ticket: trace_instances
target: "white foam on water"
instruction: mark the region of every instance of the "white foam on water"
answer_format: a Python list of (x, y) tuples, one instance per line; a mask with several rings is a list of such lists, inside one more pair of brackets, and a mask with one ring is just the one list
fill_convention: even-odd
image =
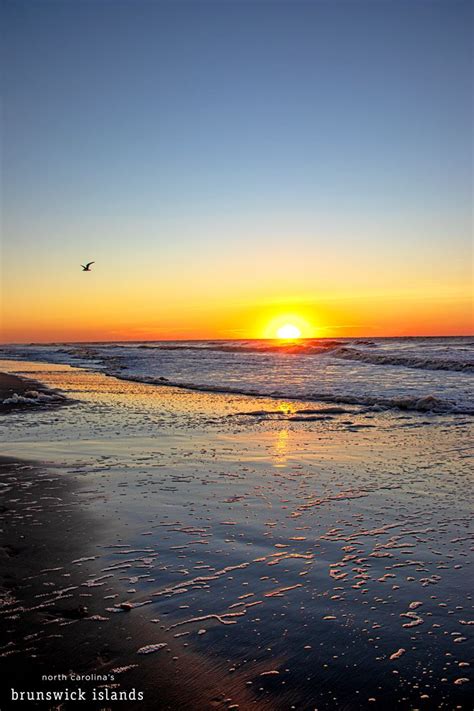
[(428, 412), (473, 415), (474, 411), (473, 375), (474, 371), (474, 338), (460, 337), (456, 338), (432, 338), (307, 340), (285, 346), (271, 341), (223, 341), (89, 344), (62, 344), (15, 346), (5, 346), (0, 349), (0, 358), (8, 358), (69, 364), (102, 372), (124, 379), (162, 386), (175, 386), (202, 391), (297, 399), (381, 409), (393, 408), (424, 413)]

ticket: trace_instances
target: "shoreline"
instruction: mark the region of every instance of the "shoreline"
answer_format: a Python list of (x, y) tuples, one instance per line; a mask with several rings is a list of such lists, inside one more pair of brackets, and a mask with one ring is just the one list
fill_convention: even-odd
[[(471, 337), (451, 338), (432, 345), (421, 337), (410, 343), (395, 338), (392, 345), (383, 339), (349, 339), (345, 347), (326, 348), (331, 339), (326, 344), (305, 350), (301, 343), (297, 345), (262, 341), (253, 346), (247, 341), (226, 341), (164, 343), (117, 342), (85, 344), (6, 346), (0, 350), (7, 359), (18, 357), (40, 362), (44, 360), (87, 369), (126, 381), (151, 384), (155, 386), (187, 389), (192, 391), (300, 402), (339, 404), (377, 410), (393, 410), (403, 412), (442, 413), (474, 416), (471, 385), (474, 366)], [(179, 353), (176, 357), (172, 353), (176, 348)]]
[[(312, 405), (347, 408), (359, 408), (363, 410), (376, 412), (391, 411), (412, 414), (440, 415), (474, 417), (474, 411), (472, 407), (459, 408), (448, 400), (444, 400), (430, 394), (387, 397), (360, 397), (344, 395), (337, 396), (322, 393), (311, 395), (296, 394), (292, 395), (275, 392), (264, 393), (227, 386), (198, 385), (174, 382), (162, 377), (127, 375), (120, 371), (111, 371), (89, 370), (85, 365), (61, 364), (66, 367), (75, 368), (125, 382), (151, 386), (157, 388), (168, 388), (172, 391), (180, 390), (192, 393), (202, 393), (206, 395), (217, 395), (276, 403), (284, 401), (294, 404), (305, 404), (307, 408)], [(38, 382), (15, 375), (0, 372), (0, 414), (20, 406), (24, 406), (68, 404), (75, 401)], [(18, 401), (3, 405), (1, 401), (2, 395), (2, 380), (3, 376), (17, 380), (20, 392), (16, 391), (20, 397)], [(31, 386), (39, 390), (39, 396), (31, 397), (26, 401), (22, 394), (29, 380)], [(40, 367), (44, 361), (17, 361), (7, 358), (4, 362), (21, 363), (37, 363)], [(14, 389), (6, 387), (4, 391), (14, 396)], [(464, 374), (468, 371), (456, 371)], [(294, 414), (300, 414), (297, 409)]]
[[(24, 460), (2, 460), (0, 467), (7, 533), (6, 572), (13, 599), (0, 617), (20, 649), (0, 659), (8, 677), (23, 690), (76, 687), (143, 692), (145, 701), (109, 699), (111, 709), (155, 711), (259, 710), (331, 709), (459, 708), (467, 711), (471, 672), (467, 665), (470, 594), (467, 569), (469, 464), (461, 448), (470, 433), (461, 418), (452, 429), (447, 418), (394, 413), (335, 412), (322, 418), (292, 419), (291, 402), (274, 402), (271, 420), (248, 415), (262, 407), (262, 400), (157, 388), (65, 366), (20, 363), (21, 369), (75, 399), (74, 407), (59, 410), (29, 408), (0, 422), (0, 436), (7, 454), (23, 452)], [(68, 674), (72, 669), (76, 674), (115, 675), (113, 680), (39, 682), (40, 674)], [(70, 700), (63, 708), (85, 708)]]

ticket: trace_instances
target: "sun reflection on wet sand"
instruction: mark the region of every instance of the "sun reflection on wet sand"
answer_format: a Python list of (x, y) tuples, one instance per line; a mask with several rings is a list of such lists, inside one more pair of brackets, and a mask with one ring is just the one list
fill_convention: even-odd
[(290, 434), (288, 429), (281, 429), (279, 432), (275, 433), (274, 452), (273, 456), (274, 458), (274, 465), (277, 467), (282, 467), (286, 465), (288, 452)]

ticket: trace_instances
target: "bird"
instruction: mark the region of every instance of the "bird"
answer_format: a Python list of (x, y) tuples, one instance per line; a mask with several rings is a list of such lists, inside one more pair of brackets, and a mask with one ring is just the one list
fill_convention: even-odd
[(87, 272), (91, 271), (90, 266), (96, 262), (93, 261), (91, 262), (90, 262), (85, 265), (82, 265), (81, 263), (82, 270)]

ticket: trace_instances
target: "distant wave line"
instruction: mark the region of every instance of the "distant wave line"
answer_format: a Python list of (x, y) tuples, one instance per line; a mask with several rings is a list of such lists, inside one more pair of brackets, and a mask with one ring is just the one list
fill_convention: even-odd
[[(374, 365), (403, 367), (426, 370), (443, 370), (457, 372), (474, 373), (474, 362), (454, 359), (432, 358), (422, 356), (406, 355), (368, 351), (363, 351), (347, 346), (341, 341), (333, 340), (307, 344), (298, 344), (284, 345), (280, 344), (238, 345), (223, 345), (212, 343), (204, 345), (155, 344), (141, 344), (134, 347), (141, 349), (168, 351), (182, 350), (189, 351), (211, 351), (227, 353), (244, 353), (264, 354), (271, 353), (284, 355), (328, 355), (343, 360), (350, 360)], [(373, 342), (365, 341), (364, 345), (377, 346)]]
[(410, 355), (401, 355), (378, 353), (368, 353), (347, 347), (342, 347), (332, 352), (332, 355), (341, 359), (351, 360), (376, 365), (400, 366), (410, 368), (429, 370), (443, 370), (459, 372), (474, 373), (474, 362), (470, 362), (453, 359), (436, 359)]

